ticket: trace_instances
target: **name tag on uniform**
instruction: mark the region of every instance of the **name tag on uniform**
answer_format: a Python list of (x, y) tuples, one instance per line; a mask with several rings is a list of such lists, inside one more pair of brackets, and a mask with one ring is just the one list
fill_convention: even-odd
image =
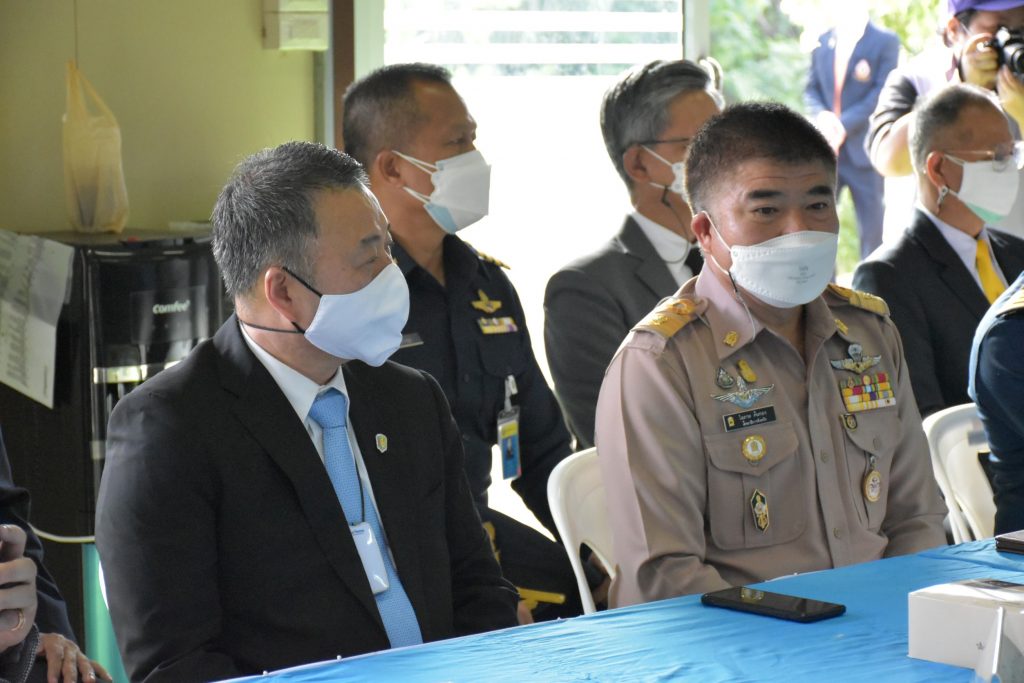
[(491, 318), (479, 318), (478, 323), (483, 334), (504, 334), (517, 332), (518, 328), (513, 318), (509, 317), (493, 317)]
[(389, 582), (382, 549), (378, 539), (376, 539), (372, 529), (366, 521), (350, 526), (350, 531), (371, 588), (374, 594), (381, 593), (389, 589)]
[(776, 421), (776, 414), (773, 406), (766, 406), (723, 416), (724, 427), (726, 432), (730, 432)]
[(519, 444), (519, 407), (513, 407), (499, 413), (497, 425), (499, 448), (502, 459), (503, 478), (507, 480), (516, 478), (521, 475), (521, 466)]

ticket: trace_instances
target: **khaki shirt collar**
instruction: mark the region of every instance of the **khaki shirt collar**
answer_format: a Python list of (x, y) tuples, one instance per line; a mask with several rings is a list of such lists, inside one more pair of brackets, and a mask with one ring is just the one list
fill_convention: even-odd
[[(752, 314), (738, 299), (738, 295), (733, 288), (722, 283), (708, 267), (703, 269), (696, 279), (694, 293), (697, 298), (706, 300), (709, 304), (702, 315), (711, 329), (718, 357), (720, 361), (739, 351), (752, 342), (765, 327), (762, 321)], [(819, 296), (806, 305), (806, 318), (805, 339), (814, 342), (807, 347), (816, 347), (819, 341), (828, 340), (837, 330), (837, 322), (823, 296)]]

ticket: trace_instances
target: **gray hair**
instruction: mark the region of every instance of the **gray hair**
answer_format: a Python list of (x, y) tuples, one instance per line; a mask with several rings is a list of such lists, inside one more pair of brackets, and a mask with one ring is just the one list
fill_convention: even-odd
[(632, 70), (606, 92), (601, 109), (600, 122), (606, 149), (618, 173), (628, 187), (632, 187), (632, 181), (625, 169), (622, 156), (629, 147), (658, 139), (668, 124), (668, 107), (678, 95), (693, 92), (706, 92), (721, 108), (725, 102), (715, 87), (710, 74), (702, 67), (688, 60), (663, 61), (657, 60)]
[(348, 155), (318, 143), (304, 142), (289, 142), (274, 148), (265, 149), (252, 155), (239, 164), (217, 199), (211, 218), (213, 225), (213, 253), (229, 295), (235, 297), (248, 295), (267, 266), (277, 265), (286, 267), (311, 283), (314, 251), (318, 236), (318, 226), (313, 203), (313, 193), (329, 189), (366, 188), (368, 180), (360, 164)]
[(910, 145), (911, 160), (916, 171), (920, 173), (924, 170), (928, 155), (937, 148), (950, 144), (945, 137), (956, 125), (965, 109), (972, 107), (989, 107), (999, 110), (999, 106), (994, 102), (991, 91), (972, 84), (959, 83), (950, 85), (940, 90), (924, 102), (917, 110)]
[(450, 85), (451, 75), (444, 67), (424, 63), (390, 65), (377, 69), (348, 87), (343, 98), (343, 135), (345, 151), (368, 168), (382, 149), (403, 148), (425, 118), (416, 105), (413, 88), (414, 82), (421, 81)]

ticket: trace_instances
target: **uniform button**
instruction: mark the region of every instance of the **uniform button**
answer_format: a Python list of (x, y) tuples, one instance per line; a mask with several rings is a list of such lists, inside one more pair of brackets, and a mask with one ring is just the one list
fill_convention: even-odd
[(821, 461), (827, 463), (830, 459), (830, 455), (826, 452), (822, 451), (820, 455)]
[(842, 537), (842, 532), (840, 528), (836, 527), (833, 528), (833, 533), (834, 537), (838, 539)]
[(466, 372), (463, 376), (462, 381), (465, 383), (469, 383), (471, 380), (470, 374)]

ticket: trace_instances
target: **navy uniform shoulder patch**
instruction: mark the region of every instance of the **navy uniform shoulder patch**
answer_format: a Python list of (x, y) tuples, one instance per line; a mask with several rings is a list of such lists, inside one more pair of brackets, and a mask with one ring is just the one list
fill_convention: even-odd
[(850, 305), (873, 313), (880, 316), (887, 317), (890, 315), (888, 307), (884, 300), (877, 296), (864, 292), (854, 290), (834, 284), (829, 284), (826, 291), (830, 292)]
[(669, 297), (664, 300), (632, 328), (635, 330), (653, 332), (668, 340), (688, 324), (698, 317), (698, 302), (691, 299), (678, 297)]

